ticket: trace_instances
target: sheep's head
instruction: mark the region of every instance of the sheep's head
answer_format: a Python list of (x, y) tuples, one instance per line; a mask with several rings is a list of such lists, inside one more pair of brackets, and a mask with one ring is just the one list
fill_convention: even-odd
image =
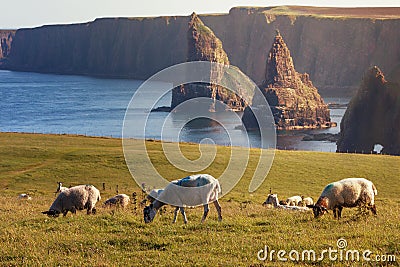
[(150, 206), (145, 207), (143, 211), (144, 217), (144, 219), (145, 223), (149, 223), (152, 222), (156, 214), (156, 210), (153, 208), (153, 204), (148, 205)]
[(50, 217), (58, 217), (60, 214), (60, 212), (55, 210), (49, 210), (41, 213), (48, 215)]
[(278, 203), (278, 199), (277, 194), (269, 194), (265, 202), (264, 201), (264, 205), (272, 204), (272, 205), (276, 206)]
[(307, 207), (313, 209), (314, 218), (316, 218), (320, 217), (326, 213), (328, 213), (328, 211), (325, 207), (317, 205), (307, 205)]

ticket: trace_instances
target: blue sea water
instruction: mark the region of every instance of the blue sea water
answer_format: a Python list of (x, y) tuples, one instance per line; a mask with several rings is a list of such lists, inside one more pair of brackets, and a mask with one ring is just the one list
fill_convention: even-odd
[[(122, 127), (126, 109), (132, 97), (142, 82), (137, 80), (105, 79), (81, 76), (44, 74), (25, 72), (0, 71), (0, 132), (29, 132), (33, 133), (78, 134), (93, 136), (103, 136), (122, 137)], [(240, 145), (247, 146), (249, 144), (240, 142), (247, 133), (235, 127), (239, 126), (231, 122), (231, 116), (229, 112), (215, 115), (220, 123), (201, 120), (188, 123), (182, 128), (178, 128), (186, 118), (172, 114), (167, 120), (168, 112), (153, 112), (149, 114), (139, 108), (134, 111), (138, 114), (137, 120), (145, 120), (148, 115), (145, 138), (154, 139), (163, 139), (169, 141), (177, 140), (177, 134), (179, 141), (200, 143), (205, 138), (212, 139), (215, 144), (230, 145), (233, 140), (238, 140)], [(306, 133), (326, 132), (335, 133), (339, 132), (339, 126), (332, 129), (279, 132), (277, 146), (281, 149), (312, 150), (333, 152), (337, 149), (335, 144), (330, 142), (300, 141)], [(332, 120), (339, 123), (345, 111), (345, 108), (331, 109)], [(250, 133), (249, 137), (250, 146), (257, 147), (259, 143), (259, 135)], [(157, 102), (157, 106), (170, 106), (171, 95), (169, 94)], [(152, 93), (140, 95), (144, 104), (153, 102)], [(134, 138), (142, 136), (143, 129), (133, 129), (129, 136)], [(326, 102), (334, 102), (338, 103), (349, 101), (345, 99), (325, 99)], [(155, 82), (154, 87), (164, 86)]]

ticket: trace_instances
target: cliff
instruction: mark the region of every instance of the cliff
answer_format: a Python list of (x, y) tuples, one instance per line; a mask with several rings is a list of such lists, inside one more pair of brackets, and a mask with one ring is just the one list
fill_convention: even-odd
[[(271, 109), (277, 129), (319, 128), (330, 127), (330, 113), (327, 106), (312, 83), (307, 73), (301, 74), (296, 71), (293, 62), (290, 52), (279, 31), (277, 31), (274, 41), (267, 57), (265, 72), (265, 81), (259, 86)], [(245, 126), (249, 129), (258, 128), (255, 119), (249, 111), (245, 111), (242, 119)], [(261, 101), (254, 97), (253, 102), (253, 106), (262, 105)]]
[(12, 30), (0, 30), (0, 60), (7, 58), (10, 53), (11, 49), (11, 44), (16, 31)]
[[(217, 65), (210, 66), (210, 83), (194, 83), (182, 85), (177, 87), (172, 90), (172, 97), (171, 108), (173, 108), (189, 99), (200, 97), (209, 97), (215, 101), (218, 100), (223, 102), (231, 108), (238, 110), (244, 109), (245, 103), (241, 98), (234, 93), (222, 87), (212, 83), (213, 82), (220, 84), (225, 74), (224, 65), (229, 66), (229, 60), (227, 55), (223, 48), (222, 43), (215, 35), (201, 20), (195, 13), (193, 13), (188, 24), (187, 39), (188, 50), (187, 59), (188, 62), (195, 61), (204, 61), (220, 63)], [(210, 108), (210, 110), (214, 110), (215, 106)]]
[(346, 152), (369, 153), (374, 150), (374, 147), (377, 143), (383, 146), (382, 153), (396, 155), (400, 155), (400, 84), (390, 82), (386, 80), (382, 71), (377, 67), (373, 67), (366, 73), (357, 93), (352, 99), (341, 122), (341, 129), (337, 146), (337, 152)]
[[(222, 42), (231, 64), (237, 66), (258, 84), (264, 80), (265, 55), (260, 57), (260, 51), (267, 51), (274, 38), (275, 29), (280, 28), (290, 49), (298, 71), (302, 73), (307, 71), (317, 88), (325, 95), (352, 94), (356, 89), (365, 69), (372, 65), (379, 65), (389, 73), (399, 68), (400, 48), (400, 35), (397, 31), (400, 27), (400, 8), (355, 8), (351, 9), (294, 7), (269, 7), (263, 8), (242, 7), (231, 9), (230, 14), (200, 16), (201, 20), (209, 27)], [(39, 28), (18, 30), (13, 39), (11, 51), (3, 68), (17, 70), (96, 75), (141, 79), (146, 79), (161, 69), (187, 60), (187, 17), (158, 17), (156, 18), (129, 18), (99, 19), (88, 23), (71, 25), (44, 26)]]

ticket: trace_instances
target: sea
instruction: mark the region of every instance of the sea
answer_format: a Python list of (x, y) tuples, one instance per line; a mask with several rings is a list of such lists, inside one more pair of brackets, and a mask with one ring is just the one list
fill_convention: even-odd
[[(46, 74), (0, 70), (0, 132), (17, 132), (63, 134), (73, 134), (91, 136), (100, 136), (121, 138), (126, 110), (133, 96), (139, 97), (142, 103), (154, 103), (154, 97), (151, 92), (139, 95), (135, 93), (143, 82), (138, 80), (118, 79), (107, 79), (83, 76)], [(137, 121), (134, 125), (146, 125), (145, 130), (140, 127), (130, 129), (128, 137), (170, 141), (174, 141), (198, 143), (208, 140), (216, 144), (228, 146), (233, 144), (241, 146), (260, 147), (260, 135), (253, 133), (247, 133), (232, 117), (232, 111), (215, 114), (216, 118), (187, 121), (187, 117), (167, 112), (150, 112), (140, 107), (129, 107), (134, 109), (135, 117)], [(335, 134), (339, 132), (341, 119), (345, 112), (349, 98), (324, 98), (324, 102), (340, 104), (331, 109), (331, 119), (339, 126), (326, 129), (283, 131), (277, 131), (277, 149), (336, 152), (336, 143), (327, 141), (301, 141), (305, 135), (321, 133), (330, 133)], [(158, 99), (154, 107), (169, 106), (171, 102), (171, 92)], [(166, 86), (161, 83), (154, 83), (154, 88)]]

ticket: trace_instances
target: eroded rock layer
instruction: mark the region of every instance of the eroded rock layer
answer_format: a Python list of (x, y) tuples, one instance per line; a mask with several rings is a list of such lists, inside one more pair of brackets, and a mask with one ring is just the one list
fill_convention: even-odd
[[(309, 78), (308, 73), (300, 74), (295, 70), (291, 53), (278, 30), (267, 57), (264, 82), (259, 86), (263, 94), (271, 108), (277, 129), (319, 128), (329, 127), (331, 126), (329, 109)], [(250, 111), (245, 113), (243, 117), (243, 121), (247, 128), (258, 128)], [(255, 98), (253, 101), (254, 106), (260, 105), (261, 101)]]

